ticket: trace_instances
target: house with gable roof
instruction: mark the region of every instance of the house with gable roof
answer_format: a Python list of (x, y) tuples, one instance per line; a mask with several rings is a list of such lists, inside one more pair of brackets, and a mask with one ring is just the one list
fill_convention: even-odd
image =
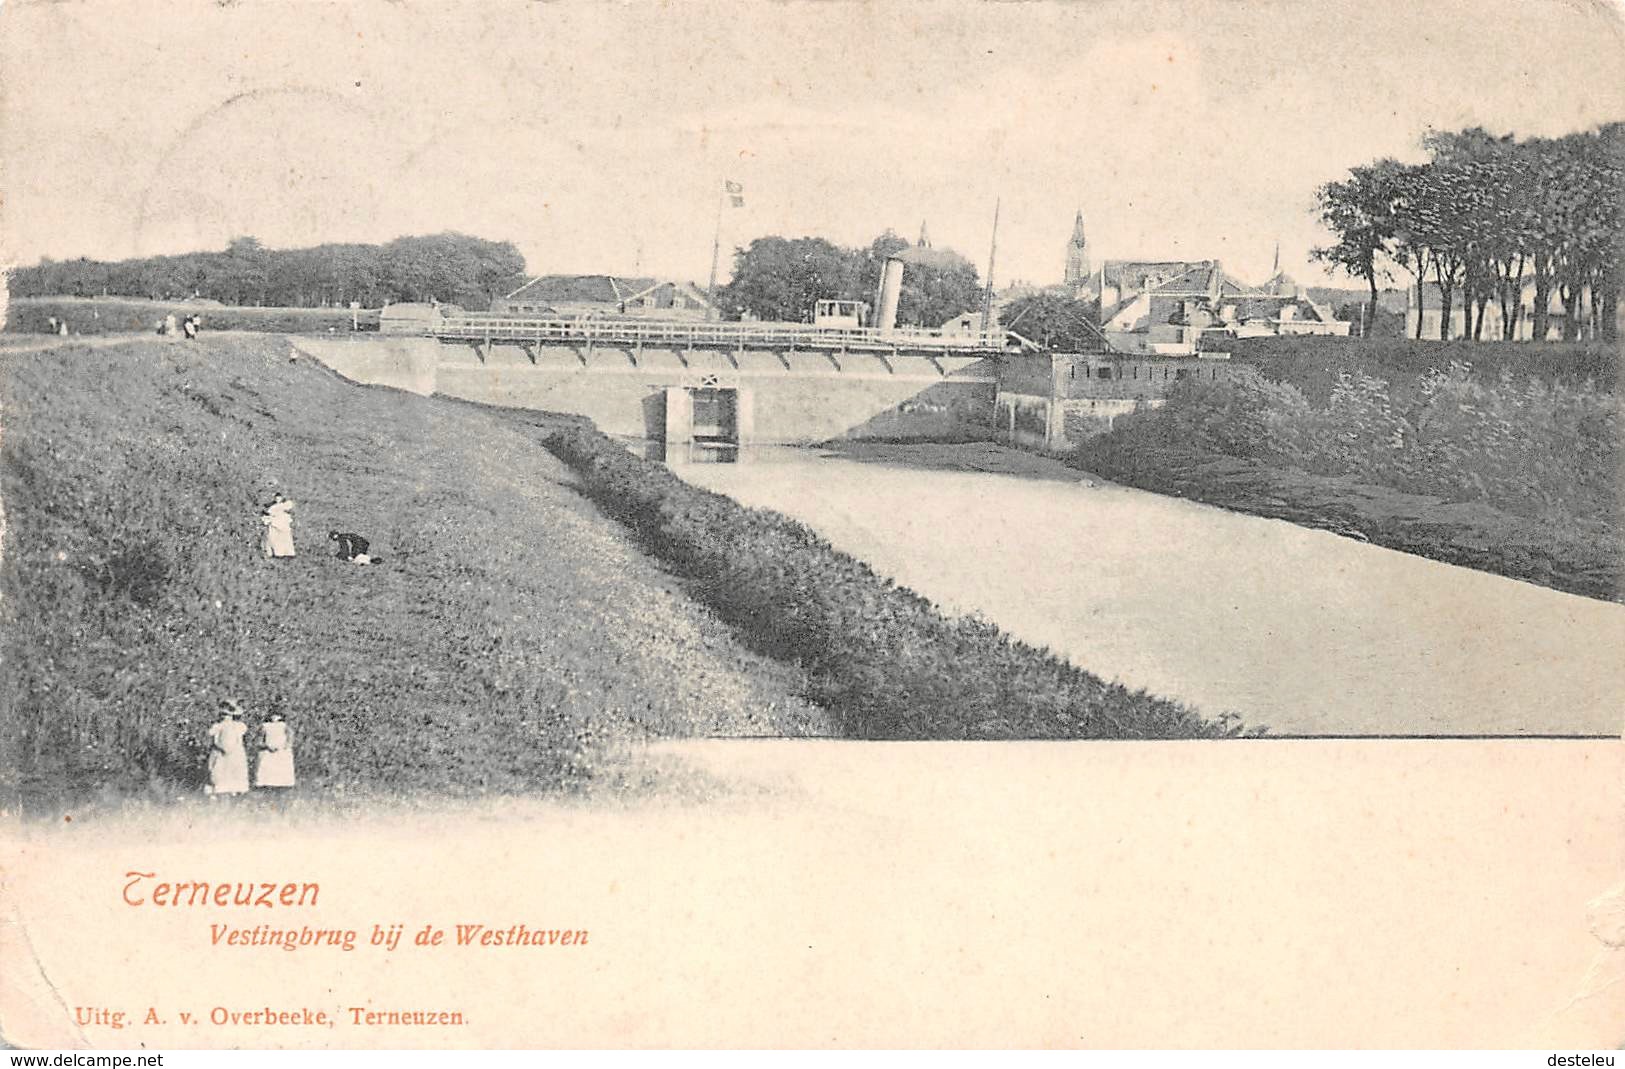
[(1195, 353), (1200, 336), (1211, 331), (1238, 337), (1289, 334), (1348, 335), (1351, 323), (1337, 319), (1331, 309), (1310, 299), (1303, 289), (1280, 271), (1262, 287), (1249, 286), (1226, 273), (1219, 260), (1189, 261), (1105, 261), (1099, 270), (1093, 290), (1100, 295), (1103, 329), (1111, 346), (1125, 352), (1176, 355)]
[(704, 293), (691, 283), (646, 277), (632, 278), (601, 274), (597, 275), (544, 275), (533, 279), (514, 291), (492, 302), (490, 310), (493, 314), (517, 316), (632, 316), (666, 319), (707, 319), (711, 306)]
[(1264, 285), (1253, 287), (1226, 273), (1218, 259), (1193, 261), (1104, 259), (1091, 271), (1082, 211), (1078, 211), (1068, 243), (1064, 280), (1058, 291), (1075, 300), (1099, 301), (1100, 321), (1109, 344), (1116, 350), (1135, 353), (1175, 355), (1195, 353), (1200, 334), (1215, 330), (1239, 337), (1266, 334), (1325, 334), (1347, 336), (1352, 324), (1337, 319), (1329, 307), (1311, 300), (1306, 291), (1280, 269), (1278, 247), (1274, 273)]

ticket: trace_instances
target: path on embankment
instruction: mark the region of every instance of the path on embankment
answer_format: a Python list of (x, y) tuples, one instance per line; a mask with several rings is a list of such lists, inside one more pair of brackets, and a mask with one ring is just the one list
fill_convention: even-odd
[(1625, 709), (1625, 608), (1392, 551), (1323, 532), (1071, 476), (1033, 479), (1008, 474), (862, 463), (803, 451), (752, 464), (687, 466), (684, 478), (752, 506), (775, 509), (808, 524), (838, 547), (955, 613), (979, 612), (1016, 637), (1051, 649), (1105, 678), (1191, 703), (1208, 715), (1230, 710), (1276, 734), (1343, 735), (1618, 734)]

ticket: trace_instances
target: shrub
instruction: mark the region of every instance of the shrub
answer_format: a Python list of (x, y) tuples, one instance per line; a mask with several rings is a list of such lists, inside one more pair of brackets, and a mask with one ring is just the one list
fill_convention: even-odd
[(1082, 447), (1080, 457), (1096, 464), (1152, 447), (1168, 446), (1298, 468), (1318, 475), (1347, 476), (1404, 491), (1458, 501), (1480, 501), (1516, 515), (1557, 521), (1574, 520), (1617, 526), (1620, 522), (1621, 435), (1625, 432), (1625, 404), (1615, 395), (1592, 387), (1516, 376), (1504, 368), (1490, 380), (1460, 361), (1421, 376), (1406, 400), (1396, 400), (1387, 381), (1359, 372), (1338, 373), (1322, 406), (1313, 406), (1295, 385), (1270, 380), (1257, 368), (1241, 365), (1222, 382), (1182, 382), (1164, 407), (1120, 421), (1115, 431)]
[(1344, 373), (1386, 381), (1396, 404), (1408, 407), (1426, 376), (1458, 362), (1474, 368), (1484, 381), (1497, 381), (1504, 370), (1517, 379), (1581, 387), (1588, 383), (1599, 392), (1618, 392), (1622, 370), (1619, 347), (1600, 342), (1543, 343), (1418, 341), (1402, 339), (1351, 339), (1320, 337), (1262, 337), (1217, 341), (1213, 344), (1231, 353), (1233, 362), (1257, 368), (1268, 379), (1297, 386), (1313, 404), (1324, 405)]

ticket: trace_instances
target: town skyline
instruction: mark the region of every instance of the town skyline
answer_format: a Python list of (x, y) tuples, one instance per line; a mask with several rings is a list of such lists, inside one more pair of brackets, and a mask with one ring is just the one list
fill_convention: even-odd
[[(38, 76), (11, 88), (2, 110), (8, 154), (3, 229), (7, 261), (120, 258), (219, 248), (240, 234), (283, 248), (453, 230), (516, 243), (532, 273), (636, 273), (705, 282), (719, 205), (725, 280), (730, 249), (771, 233), (861, 247), (888, 228), (913, 241), (923, 219), (936, 245), (962, 253), (985, 277), (995, 201), (1001, 205), (995, 284), (1059, 282), (1075, 211), (1084, 211), (1091, 259), (1215, 259), (1249, 282), (1267, 278), (1278, 242), (1282, 268), (1307, 285), (1350, 284), (1307, 261), (1310, 248), (1328, 240), (1314, 213), (1314, 187), (1380, 155), (1419, 160), (1425, 131), (1481, 125), (1496, 133), (1555, 136), (1625, 116), (1625, 35), (1615, 9), (1431, 1), (1373, 12), (1183, 3), (988, 8), (927, 4), (889, 20), (864, 7), (531, 8), (507, 7), (509, 34), (463, 33), (451, 7), (425, 7), (404, 18), (389, 4), (320, 9), (322, 33), (309, 38), (318, 8), (292, 8), (292, 17), (240, 5), (170, 17), (131, 3), (99, 6), (96, 19), (70, 5), (8, 5), (7, 51), (29, 44)], [(1524, 55), (1536, 29), (1588, 76), (1583, 90)], [(86, 72), (71, 57), (120, 42), (107, 63)], [(1498, 33), (1458, 41), (1453, 21), (1470, 17)], [(105, 90), (105, 107), (65, 110), (60, 101)], [(721, 201), (724, 180), (743, 185), (743, 208)], [(1403, 60), (1380, 43), (1406, 38)]]

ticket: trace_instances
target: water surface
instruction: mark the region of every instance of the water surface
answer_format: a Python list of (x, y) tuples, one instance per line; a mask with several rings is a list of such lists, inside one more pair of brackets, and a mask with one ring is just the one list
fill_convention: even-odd
[(1618, 734), (1625, 695), (1625, 608), (1362, 543), (1324, 532), (1108, 484), (874, 464), (797, 452), (742, 464), (682, 466), (682, 477), (751, 506), (772, 508), (807, 523), (835, 545), (956, 614), (979, 612), (1016, 637), (1052, 650), (1102, 677), (1185, 701), (1212, 715), (1228, 710), (1283, 734)]

